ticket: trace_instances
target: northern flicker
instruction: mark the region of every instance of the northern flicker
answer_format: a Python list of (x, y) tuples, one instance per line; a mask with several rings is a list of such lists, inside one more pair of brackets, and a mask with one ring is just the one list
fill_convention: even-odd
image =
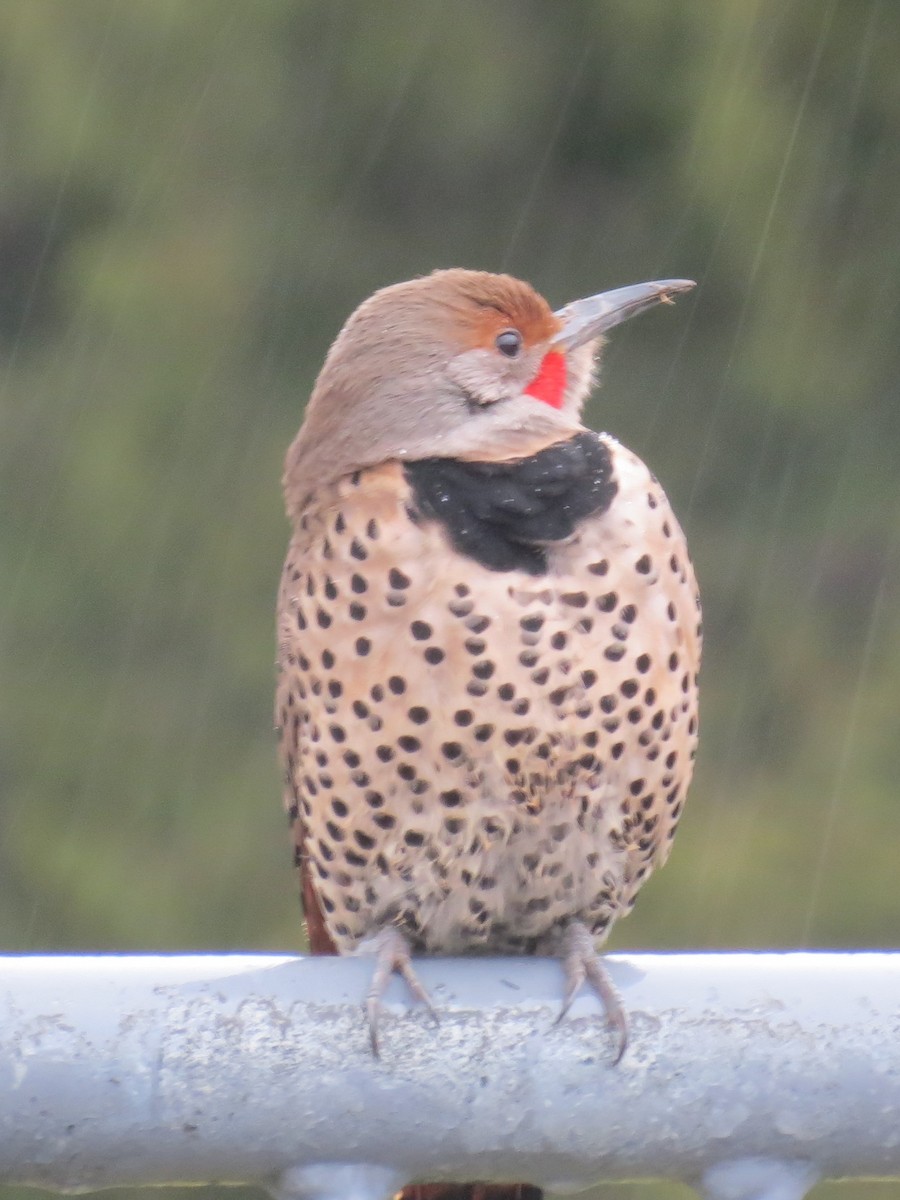
[(626, 1019), (597, 953), (615, 919), (629, 911), (644, 880), (667, 857), (691, 776), (697, 738), (697, 677), (701, 642), (698, 594), (684, 536), (660, 485), (644, 464), (609, 435), (590, 431), (580, 422), (604, 331), (695, 285), (683, 279), (639, 284), (571, 303), (556, 312), (528, 284), (508, 276), (452, 268), (379, 290), (351, 315), (326, 356), (298, 435), (287, 454), (283, 488), (292, 531), (278, 602), (279, 677), (276, 713), (305, 909), (313, 951), (351, 953), (362, 947), (376, 956), (367, 1014), (375, 1050), (380, 993), (394, 970), (427, 1002), (411, 965), (411, 953), (558, 954), (564, 963), (565, 1010), (584, 980), (598, 991), (624, 1050)]

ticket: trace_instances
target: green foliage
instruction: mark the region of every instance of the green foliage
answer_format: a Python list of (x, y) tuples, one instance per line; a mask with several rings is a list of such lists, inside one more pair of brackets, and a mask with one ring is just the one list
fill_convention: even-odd
[(381, 6), (306, 0), (7, 0), (0, 8), (0, 548), (0, 723), (0, 940), (7, 949), (299, 948), (301, 937), (282, 821), (271, 725), (273, 599), (286, 537), (278, 486), (281, 460), (326, 347), (347, 313), (375, 286), (448, 264), (510, 270), (531, 280), (555, 302), (637, 279), (691, 274), (701, 281), (696, 300), (617, 331), (589, 420), (614, 432), (652, 463), (686, 520), (703, 588), (708, 627), (701, 765), (672, 861), (615, 935), (616, 946), (888, 946), (896, 942), (898, 609), (900, 286), (900, 89), (895, 61), (900, 9), (881, 3), (782, 5), (770, 0), (521, 4), (400, 0)]

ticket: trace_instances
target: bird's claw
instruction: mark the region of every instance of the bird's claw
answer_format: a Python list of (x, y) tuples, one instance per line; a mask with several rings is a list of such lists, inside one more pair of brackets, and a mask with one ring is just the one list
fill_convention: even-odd
[(604, 1005), (607, 1024), (617, 1036), (618, 1048), (612, 1065), (617, 1065), (623, 1057), (628, 1044), (629, 1029), (627, 1016), (618, 993), (594, 948), (593, 941), (587, 928), (579, 922), (572, 922), (565, 931), (563, 946), (562, 961), (565, 974), (565, 992), (562, 1006), (554, 1024), (560, 1024), (568, 1012), (574, 999), (583, 983), (588, 982)]
[(392, 926), (382, 930), (365, 943), (365, 951), (375, 953), (375, 968), (365, 1002), (365, 1009), (369, 1030), (371, 1050), (375, 1058), (380, 1057), (379, 1036), (379, 1023), (382, 1007), (382, 997), (392, 975), (399, 974), (404, 980), (412, 996), (426, 1007), (435, 1025), (439, 1024), (439, 1017), (428, 993), (413, 969), (410, 950), (407, 940), (399, 930)]

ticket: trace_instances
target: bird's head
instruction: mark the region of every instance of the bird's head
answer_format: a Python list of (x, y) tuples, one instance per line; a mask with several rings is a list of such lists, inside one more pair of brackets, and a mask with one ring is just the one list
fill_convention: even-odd
[(695, 285), (691, 281), (675, 280), (638, 284), (576, 301), (555, 312), (529, 284), (508, 276), (452, 268), (381, 289), (356, 308), (332, 344), (311, 396), (303, 426), (288, 454), (285, 483), (294, 495), (357, 469), (387, 461), (443, 457), (477, 460), (509, 459), (534, 452), (577, 431), (605, 330)]

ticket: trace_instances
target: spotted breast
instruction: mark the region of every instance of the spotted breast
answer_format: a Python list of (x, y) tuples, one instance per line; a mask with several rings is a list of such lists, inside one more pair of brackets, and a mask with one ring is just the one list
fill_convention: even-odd
[[(689, 780), (697, 741), (698, 597), (683, 535), (659, 486), (639, 461), (611, 439), (582, 435), (481, 482), (480, 504), (505, 520), (501, 533), (454, 501), (453, 488), (432, 476), (443, 464), (391, 465), (355, 474), (334, 487), (305, 517), (288, 557), (281, 600), (279, 710), (299, 857), (308, 865), (330, 937), (343, 953), (388, 924), (402, 928), (414, 948), (432, 953), (549, 951), (563, 923), (575, 917), (600, 938), (614, 918), (627, 910), (651, 868), (666, 858)], [(589, 438), (605, 468), (593, 477), (599, 509), (579, 522), (550, 494), (550, 517), (565, 522), (556, 540), (503, 538), (520, 521), (538, 522), (533, 510), (523, 516), (512, 502), (516, 477), (537, 473)], [(475, 493), (462, 470), (459, 485), (470, 502)]]

